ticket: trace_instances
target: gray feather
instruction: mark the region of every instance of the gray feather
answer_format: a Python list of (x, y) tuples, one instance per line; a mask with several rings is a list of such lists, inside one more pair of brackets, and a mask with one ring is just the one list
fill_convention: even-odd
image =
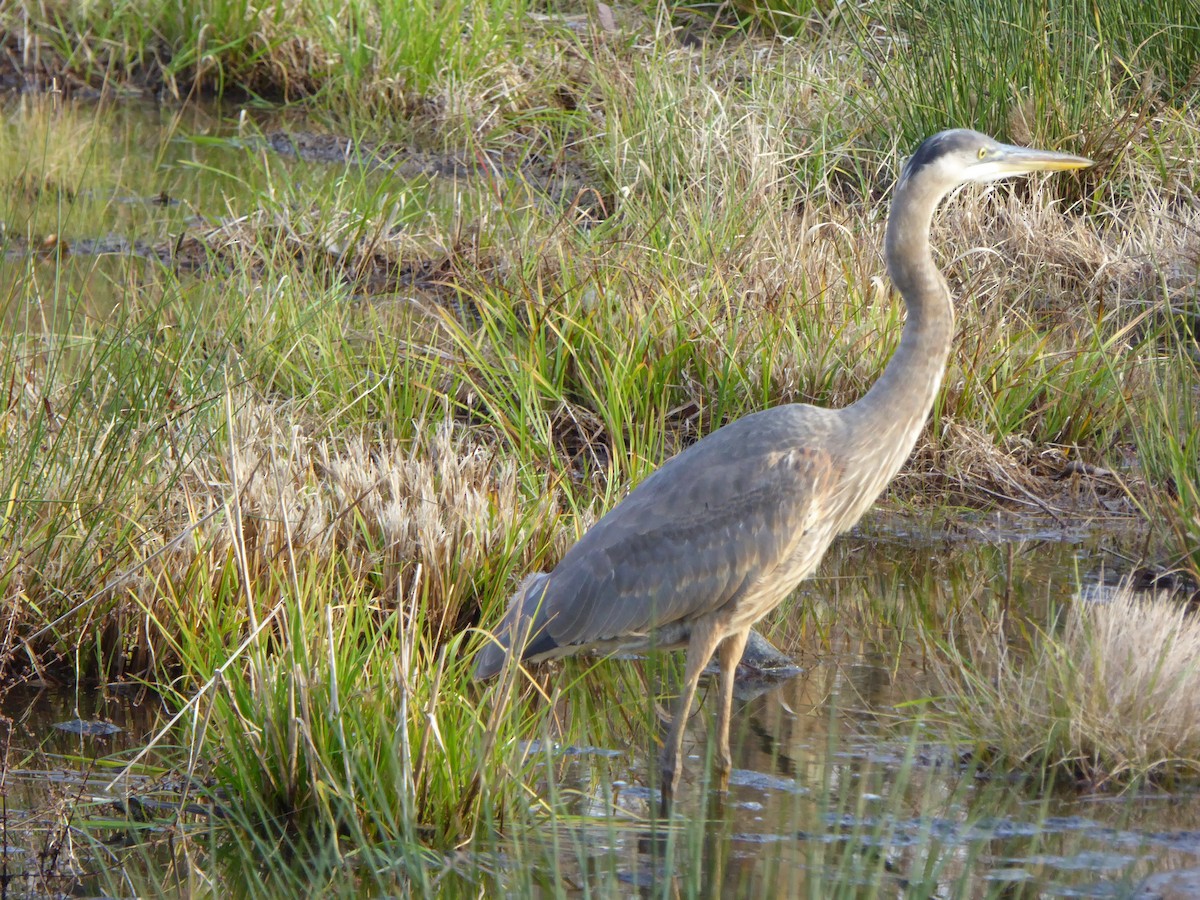
[[(837, 421), (824, 410), (794, 404), (752, 414), (722, 428), (664, 464), (570, 548), (554, 571), (534, 584), (528, 578), (517, 591), (496, 634), (503, 648), (492, 643), (481, 655), (475, 674), (481, 678), (498, 671), (514, 635), (530, 621), (535, 639), (522, 647), (522, 659), (544, 659), (590, 646), (643, 647), (660, 637), (673, 643), (687, 638), (687, 623), (730, 604), (789, 560), (801, 543), (817, 497), (829, 487), (835, 471), (828, 453), (806, 448), (827, 445)], [(807, 553), (813, 563), (788, 574), (796, 583), (821, 556)]]
[(554, 650), (557, 646), (546, 628), (547, 618), (544, 600), (544, 589), (549, 576), (544, 573), (533, 573), (523, 579), (510, 601), (508, 611), (494, 635), (495, 640), (488, 642), (477, 655), (474, 677), (478, 679), (489, 678), (499, 673), (512, 646), (518, 644), (523, 647), (522, 659), (527, 655), (540, 655)]

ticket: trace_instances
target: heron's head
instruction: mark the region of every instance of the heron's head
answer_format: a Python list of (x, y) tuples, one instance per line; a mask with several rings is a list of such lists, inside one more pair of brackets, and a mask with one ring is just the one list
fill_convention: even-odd
[(1037, 171), (1071, 170), (1092, 166), (1092, 161), (1083, 157), (1004, 144), (976, 131), (964, 129), (942, 131), (930, 137), (921, 144), (905, 166), (899, 186), (919, 180), (929, 189), (940, 195), (962, 183), (973, 182), (985, 183), (1010, 176)]

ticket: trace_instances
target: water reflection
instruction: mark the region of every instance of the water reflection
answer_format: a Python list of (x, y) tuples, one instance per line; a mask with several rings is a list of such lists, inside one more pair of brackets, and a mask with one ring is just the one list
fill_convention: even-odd
[[(0, 690), (0, 722), (5, 731), (4, 742), (9, 751), (55, 757), (84, 759), (122, 752), (141, 747), (152, 732), (165, 709), (157, 695), (137, 685), (87, 686), (44, 686), (18, 683)], [(80, 723), (86, 723), (101, 727), (82, 727)]]
[[(110, 850), (82, 831), (94, 817), (111, 818), (115, 810), (103, 792), (121, 761), (141, 747), (160, 721), (161, 701), (150, 692), (134, 687), (73, 689), (10, 685), (0, 691), (0, 748), (3, 761), (0, 789), (3, 799), (4, 866), (2, 888), (4, 896), (45, 896), (56, 892), (98, 894), (103, 883), (102, 873), (111, 862)], [(135, 781), (142, 785), (147, 779), (136, 775)]]

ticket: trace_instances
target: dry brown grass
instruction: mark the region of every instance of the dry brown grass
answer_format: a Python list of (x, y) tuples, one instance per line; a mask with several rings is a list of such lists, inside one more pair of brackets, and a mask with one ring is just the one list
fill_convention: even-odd
[[(511, 566), (522, 572), (559, 556), (576, 537), (577, 524), (559, 514), (559, 493), (549, 487), (532, 499), (521, 492), (515, 463), (451, 417), (428, 425), (427, 436), (406, 443), (387, 436), (383, 428), (332, 436), (320, 421), (282, 405), (243, 395), (231, 401), (229, 452), (215, 447), (188, 460), (185, 474), (164, 493), (154, 480), (114, 483), (109, 497), (91, 474), (107, 444), (60, 446), (39, 473), (37, 515), (20, 510), (25, 541), (0, 547), (0, 568), (8, 580), (6, 624), (10, 635), (41, 627), (73, 604), (58, 586), (93, 577), (87, 597), (66, 620), (65, 633), (86, 624), (96, 605), (133, 620), (147, 614), (168, 624), (191, 604), (176, 608), (168, 585), (188, 585), (199, 573), (217, 594), (235, 552), (244, 562), (243, 574), (265, 585), (286, 566), (349, 564), (359, 578), (377, 579), (379, 597), (389, 598), (421, 568), (429, 614), (452, 631), (469, 624), (483, 599), (473, 591), (502, 594), (508, 589), (503, 575)], [(139, 522), (136, 534), (90, 533), (83, 526), (93, 507)], [(137, 628), (129, 661), (153, 659), (154, 631)], [(16, 416), (8, 416), (8, 438), (19, 439)], [(17, 648), (6, 641), (0, 650), (10, 663)], [(267, 607), (276, 601), (270, 592), (260, 599)], [(35, 639), (29, 648), (35, 654), (43, 645)]]
[[(515, 464), (449, 416), (429, 428), (428, 436), (404, 443), (387, 437), (382, 428), (332, 436), (317, 422), (288, 414), (275, 405), (244, 398), (231, 418), (231, 455), (208, 459), (203, 476), (187, 485), (189, 514), (193, 523), (209, 512), (227, 508), (225, 513), (204, 522), (194, 533), (194, 543), (219, 572), (219, 561), (235, 550), (245, 555), (253, 576), (266, 576), (284, 560), (351, 561), (359, 576), (379, 579), (379, 596), (390, 597), (421, 569), (429, 615), (453, 631), (469, 623), (482, 599), (471, 591), (504, 592), (503, 572), (512, 566), (521, 571), (541, 565), (543, 553), (557, 558), (576, 536), (560, 512), (557, 493), (549, 488), (533, 499), (521, 494)], [(175, 580), (194, 560), (195, 550), (179, 549), (172, 564)]]
[(367, 218), (359, 210), (278, 207), (222, 220), (210, 226), (202, 225), (189, 233), (185, 240), (194, 240), (194, 249), (215, 264), (217, 272), (243, 271), (259, 278), (277, 276), (280, 266), (294, 266), (316, 286), (345, 285), (355, 292), (375, 295), (405, 290), (435, 291), (449, 288), (455, 280), (449, 239), (438, 232), (404, 227), (395, 221), (397, 209), (385, 209)]
[(969, 743), (993, 749), (1000, 765), (1044, 763), (1093, 782), (1124, 781), (1142, 776), (1163, 777), (1200, 773), (1200, 694), (1194, 686), (1200, 674), (1200, 620), (1185, 605), (1166, 596), (1137, 595), (1122, 588), (1107, 602), (1078, 604), (1067, 611), (1064, 627), (1034, 634), (1030, 651), (1018, 652), (1000, 631), (980, 636), (967, 656), (956, 648), (940, 659), (936, 671), (945, 693), (938, 706), (947, 716), (947, 729)]
[[(429, 438), (404, 445), (375, 434), (359, 433), (332, 437), (325, 433), (309, 433), (303, 426), (280, 415), (279, 408), (258, 401), (240, 405), (233, 421), (232, 455), (220, 481), (222, 498), (237, 493), (243, 517), (255, 521), (256, 543), (271, 553), (289, 547), (329, 554), (335, 548), (383, 552), (394, 559), (419, 561), (435, 567), (449, 566), (452, 557), (469, 566), (495, 551), (505, 534), (521, 526), (515, 466), (511, 460), (500, 459), (447, 417)], [(538, 514), (552, 514), (551, 508), (542, 507)]]

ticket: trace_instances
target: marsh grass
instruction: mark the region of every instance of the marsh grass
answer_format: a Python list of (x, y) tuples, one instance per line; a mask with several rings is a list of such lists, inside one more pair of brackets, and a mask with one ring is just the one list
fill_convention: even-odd
[(517, 44), (516, 28), (529, 12), (523, 0), (483, 5), (461, 2), (434, 5), (422, 2), (386, 7), (365, 3), (286, 2), (263, 10), (241, 0), (179, 5), (124, 0), (107, 5), (102, 15), (96, 6), (12, 4), (4, 12), (5, 31), (22, 34), (28, 74), (101, 84), (117, 79), (185, 100), (197, 93), (223, 94), (237, 91), (291, 101), (316, 94), (368, 100), (378, 111), (388, 104), (450, 105), (502, 86), (505, 66), (496, 66), (497, 55), (508, 57)]
[[(1194, 335), (1175, 328), (1194, 309), (1196, 208), (1190, 192), (1200, 140), (1180, 62), (1187, 22), (1123, 56), (1095, 37), (1044, 47), (1016, 67), (1010, 46), (990, 59), (965, 52), (933, 60), (953, 69), (928, 75), (929, 53), (890, 54), (888, 79), (843, 22), (771, 43), (748, 37), (694, 52), (648, 8), (621, 9), (615, 31), (592, 18), (535, 14), (527, 4), (370, 6), (216, 4), (205, 29), (189, 7), (124, 3), (111, 8), (10, 6), (3, 14), (27, 35), (31, 71), (116, 83), (140, 79), (178, 95), (237, 87), (259, 96), (307, 96), (321, 126), (400, 146), (409, 141), (481, 158), (576, 159), (603, 211), (588, 216), (517, 167), (439, 179), (349, 163), (322, 168), (272, 154), (248, 112), (236, 129), (206, 120), (192, 137), (182, 115), (141, 165), (86, 105), (20, 99), (0, 136), (6, 248), (0, 303), (0, 565), (5, 671), (142, 678), (172, 696), (193, 769), (215, 778), (221, 833), (247, 861), (244, 883), (336, 891), (350, 868), (372, 889), (432, 894), (445, 885), (546, 888), (589, 850), (564, 809), (602, 795), (613, 778), (597, 766), (589, 793), (570, 782), (563, 746), (630, 747), (639, 760), (656, 757), (657, 700), (669, 695), (680, 661), (594, 665), (590, 660), (480, 688), (468, 680), (471, 656), (523, 574), (552, 566), (584, 529), (667, 457), (734, 417), (785, 401), (842, 406), (860, 397), (888, 361), (904, 317), (883, 276), (882, 232), (889, 186), (919, 136), (951, 123), (1005, 129), (1014, 138), (1098, 153), (1098, 173), (961, 191), (940, 211), (934, 244), (959, 302), (959, 338), (931, 426), (887, 504), (1128, 509), (1116, 480), (1069, 497), (1054, 480), (1069, 459), (1110, 467), (1164, 533), (1174, 557), (1197, 562)], [(885, 572), (868, 598), (845, 604), (837, 585), (805, 591), (766, 625), (816, 647), (867, 646), (891, 660), (930, 634), (990, 635), (1000, 601), (980, 584), (936, 609), (924, 587)], [(36, 249), (44, 235), (88, 236), (125, 227), (198, 250), (197, 277), (170, 260), (93, 260)], [(882, 837), (860, 824), (845, 851), (806, 841), (815, 894), (886, 882), (885, 856), (857, 851)], [(887, 6), (888, 39), (971, 47), (981, 22), (960, 5), (948, 10)], [(960, 719), (982, 730), (998, 697), (983, 679), (946, 685)], [(860, 804), (823, 768), (824, 786), (806, 820), (813, 834)], [(949, 850), (927, 834), (928, 867), (912, 884), (965, 883)], [(182, 208), (129, 215), (122, 197), (155, 194), (167, 182)], [(1042, 682), (1077, 676), (1049, 633)], [(1153, 101), (1125, 77), (1153, 53)], [(1033, 753), (1016, 738), (1007, 761), (1052, 760), (1049, 740)], [(678, 848), (702, 846), (704, 818), (672, 838)], [(1026, 74), (1038, 101), (1018, 128)], [(1075, 695), (1045, 692), (1049, 716)], [(1135, 444), (1137, 469), (1111, 450)]]
[(1175, 0), (1150, 3), (1111, 2), (1100, 7), (1078, 0), (1014, 8), (999, 16), (976, 0), (954, 0), (948, 3), (903, 0), (881, 7), (887, 37), (877, 42), (864, 21), (861, 39), (880, 81), (878, 123), (899, 123), (911, 143), (951, 122), (970, 121), (990, 133), (1010, 136), (1017, 142), (1046, 146), (1074, 133), (1086, 134), (1084, 153), (1108, 155), (1138, 133), (1148, 115), (1195, 99), (1197, 86), (1195, 74), (1200, 55), (1200, 16), (1193, 5)]
[(1200, 463), (1196, 451), (1200, 444), (1200, 372), (1195, 335), (1172, 319), (1155, 334), (1156, 342), (1166, 352), (1152, 362), (1148, 374), (1152, 386), (1147, 406), (1134, 433), (1140, 461), (1149, 477), (1166, 484), (1167, 490), (1146, 499), (1143, 510), (1170, 531), (1180, 552), (1172, 564), (1188, 568), (1194, 573), (1200, 570)]

